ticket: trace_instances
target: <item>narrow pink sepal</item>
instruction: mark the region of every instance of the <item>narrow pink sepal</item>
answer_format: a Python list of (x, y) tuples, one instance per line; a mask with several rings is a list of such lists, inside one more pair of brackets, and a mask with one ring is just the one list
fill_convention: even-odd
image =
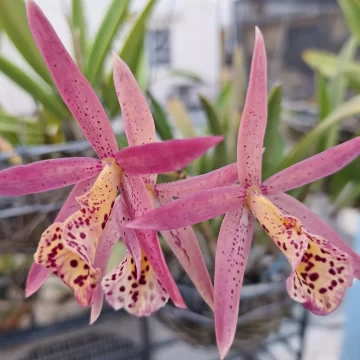
[[(151, 266), (152, 266), (156, 276), (169, 295), (176, 306), (182, 308), (187, 308), (174, 280), (167, 266), (160, 244), (156, 231), (140, 230), (136, 230), (136, 234), (139, 240), (141, 246), (149, 260)], [(128, 210), (132, 219), (133, 219), (149, 212), (153, 206), (151, 202), (146, 189), (144, 183), (140, 177), (135, 175), (128, 175), (124, 173), (124, 177), (121, 183), (121, 192)]]
[(237, 167), (237, 163), (233, 163), (213, 171), (202, 175), (168, 183), (164, 183), (156, 185), (155, 192), (159, 195), (167, 195), (179, 197), (191, 194), (213, 188), (222, 186), (226, 186), (231, 185), (237, 182), (238, 178)]
[[(155, 126), (151, 111), (141, 90), (135, 78), (127, 64), (114, 53), (113, 54), (113, 73), (116, 92), (121, 109), (122, 117), (124, 123), (124, 127), (127, 139), (130, 146), (135, 146), (156, 142), (156, 135)], [(145, 183), (149, 183), (155, 186), (157, 175), (147, 175), (142, 177)]]
[(102, 307), (103, 307), (104, 295), (101, 284), (99, 283), (93, 294), (93, 302), (91, 307), (90, 318), (90, 325), (94, 324), (96, 320), (97, 320), (101, 313)]
[(285, 169), (274, 175), (264, 182), (261, 187), (264, 194), (278, 194), (301, 186), (325, 177), (334, 173), (342, 168), (357, 157), (360, 153), (360, 136), (353, 139), (333, 147)]
[(323, 237), (342, 251), (350, 255), (352, 260), (352, 264), (356, 278), (360, 279), (360, 256), (322, 219), (314, 213), (306, 206), (291, 196), (286, 194), (280, 194), (276, 195), (266, 195), (279, 209), (288, 214), (298, 218), (303, 224), (305, 229), (309, 232)]
[(34, 294), (43, 285), (50, 275), (51, 275), (52, 271), (45, 267), (34, 262), (31, 266), (31, 267), (28, 274), (25, 291), (25, 297), (27, 298)]
[[(61, 209), (54, 222), (61, 222), (71, 215), (80, 208), (75, 198), (84, 194), (90, 190), (97, 177), (97, 176), (92, 178), (81, 182), (76, 185), (71, 192), (68, 197)], [(26, 297), (28, 297), (35, 293), (45, 282), (50, 275), (51, 275), (52, 271), (41, 265), (34, 262), (30, 268), (27, 280), (25, 292)]]
[[(191, 227), (185, 227), (168, 231), (162, 231), (161, 234), (173, 252), (204, 300), (209, 305), (210, 309), (214, 309), (214, 304), (213, 285), (210, 277), (198, 242), (195, 233)], [(156, 198), (160, 204), (165, 204), (173, 200), (170, 196), (163, 195)]]
[(56, 189), (77, 183), (92, 177), (101, 171), (101, 161), (91, 158), (80, 158), (65, 158), (40, 161), (27, 165), (21, 165), (13, 167), (0, 171), (0, 195), (15, 196), (31, 194)]
[(85, 77), (81, 72), (65, 48), (51, 25), (39, 7), (31, 0), (27, 0), (27, 13), (29, 25), (33, 36), (52, 76), (59, 92), (64, 101), (75, 118), (78, 122), (84, 134), (89, 141), (100, 158), (111, 157), (117, 152), (118, 148), (115, 136), (110, 123), (98, 97)]
[(116, 199), (108, 220), (99, 240), (96, 252), (94, 264), (96, 268), (100, 268), (103, 275), (105, 274), (109, 257), (111, 253), (114, 246), (120, 237), (120, 233), (117, 222), (117, 213), (119, 205), (121, 201), (121, 197), (119, 195)]
[(260, 31), (256, 26), (256, 32), (254, 49), (247, 93), (239, 130), (237, 150), (237, 159), (239, 180), (242, 185), (246, 187), (259, 184), (261, 180), (261, 174), (263, 143), (267, 121), (267, 64), (265, 47), (263, 38)]
[(64, 222), (67, 218), (80, 209), (79, 203), (77, 202), (76, 198), (82, 196), (90, 190), (94, 184), (98, 176), (97, 175), (93, 177), (83, 181), (75, 185), (75, 186), (70, 193), (62, 207), (59, 212), (54, 222)]
[(136, 175), (151, 174), (158, 174), (181, 170), (191, 162), (205, 153), (210, 148), (222, 141), (223, 136), (209, 136), (187, 139), (162, 141), (164, 142), (151, 143), (139, 146), (131, 146), (121, 150), (117, 153), (115, 157), (117, 164), (123, 168), (128, 174)]
[(139, 280), (141, 275), (141, 271), (142, 265), (141, 266), (142, 256), (142, 250), (136, 232), (132, 229), (126, 228), (126, 224), (131, 221), (130, 215), (123, 198), (119, 196), (119, 200), (117, 204), (115, 204), (116, 208), (116, 222), (118, 229), (120, 235), (126, 247), (134, 260), (136, 266), (137, 272), (137, 280)]
[(151, 112), (144, 96), (141, 91), (137, 82), (127, 64), (114, 53), (113, 54), (113, 68), (114, 82), (116, 91), (122, 112), (122, 116), (124, 123), (125, 132), (130, 146), (139, 145), (155, 142), (156, 140), (156, 135), (154, 121)]
[(138, 218), (127, 225), (127, 227), (141, 229), (164, 230), (169, 230), (191, 225), (216, 217), (225, 213), (236, 209), (241, 206), (246, 196), (246, 190), (236, 184), (231, 186), (219, 187), (182, 197), (156, 209)]
[(224, 359), (232, 345), (237, 326), (240, 297), (245, 270), (246, 263), (251, 246), (253, 234), (253, 218), (244, 205), (237, 210), (226, 214), (221, 226), (217, 246), (215, 265), (214, 294), (215, 300), (215, 328), (217, 345), (221, 359)]

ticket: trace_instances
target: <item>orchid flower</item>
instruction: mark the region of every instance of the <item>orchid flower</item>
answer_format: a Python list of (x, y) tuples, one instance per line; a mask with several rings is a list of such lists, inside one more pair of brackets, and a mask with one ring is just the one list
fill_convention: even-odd
[[(104, 274), (104, 266), (111, 246), (101, 244), (100, 255), (97, 255), (100, 240), (108, 240), (114, 229), (113, 225), (105, 232), (110, 217), (115, 204), (123, 204), (117, 198), (120, 188), (126, 205), (122, 212), (130, 212), (132, 220), (137, 213), (143, 214), (150, 210), (151, 205), (144, 183), (154, 184), (157, 173), (179, 170), (220, 141), (222, 137), (206, 137), (144, 144), (155, 141), (154, 123), (147, 120), (151, 115), (144, 98), (138, 89), (134, 78), (126, 64), (116, 56), (114, 60), (118, 96), (125, 101), (121, 105), (125, 122), (125, 130), (132, 147), (119, 151), (111, 125), (97, 96), (66, 50), (52, 27), (40, 9), (32, 0), (27, 0), (27, 12), (30, 29), (60, 94), (100, 159), (88, 158), (69, 158), (41, 161), (0, 171), (0, 194), (9, 196), (36, 193), (76, 184), (55, 221), (42, 235), (35, 256), (35, 261), (29, 273), (26, 292), (27, 297), (37, 291), (51, 273), (56, 274), (73, 291), (77, 301), (82, 306), (94, 305), (93, 314), (95, 319), (102, 303), (102, 295), (99, 284)], [(141, 286), (150, 277), (157, 280), (155, 288), (152, 283), (143, 288), (150, 288), (149, 301), (153, 301), (153, 293), (161, 292), (160, 300), (170, 297), (179, 308), (185, 305), (165, 262), (156, 233), (152, 231), (135, 231), (136, 236), (132, 239), (129, 235), (125, 237), (131, 255), (127, 256), (130, 264), (132, 255), (138, 263), (138, 271), (133, 270)], [(202, 277), (208, 275), (201, 256), (190, 261), (198, 261), (198, 266), (191, 269), (199, 280), (198, 270)], [(136, 303), (139, 296), (133, 292), (131, 302)], [(198, 255), (193, 249), (185, 248), (192, 255)], [(158, 155), (166, 153), (166, 160)], [(135, 253), (135, 249), (140, 253), (140, 259)], [(125, 230), (131, 235), (134, 230)], [(141, 273), (143, 267), (146, 274)]]
[[(236, 328), (240, 295), (247, 258), (250, 250), (253, 235), (254, 217), (291, 264), (292, 271), (286, 283), (289, 296), (314, 313), (320, 315), (325, 315), (335, 310), (343, 299), (346, 288), (351, 286), (354, 277), (360, 278), (360, 257), (341, 238), (335, 231), (305, 206), (284, 192), (306, 184), (334, 173), (358, 156), (360, 152), (360, 136), (348, 141), (282, 170), (265, 181), (261, 182), (262, 149), (267, 119), (267, 77), (265, 48), (261, 32), (256, 28), (256, 37), (246, 101), (240, 125), (237, 148), (237, 169), (239, 185), (234, 184), (234, 173), (235, 169), (233, 164), (205, 175), (157, 187), (156, 192), (176, 196), (186, 195), (139, 218), (127, 225), (131, 228), (164, 230), (194, 224), (226, 213), (220, 229), (216, 253), (214, 291), (215, 305), (215, 327), (220, 357), (224, 358), (231, 346)], [(195, 189), (192, 195), (191, 187)]]

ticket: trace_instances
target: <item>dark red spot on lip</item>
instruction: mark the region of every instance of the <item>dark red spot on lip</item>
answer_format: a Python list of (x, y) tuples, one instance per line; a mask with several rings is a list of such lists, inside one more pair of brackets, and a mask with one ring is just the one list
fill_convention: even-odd
[(319, 274), (317, 273), (313, 273), (309, 275), (309, 279), (312, 281), (315, 281), (319, 278)]
[(119, 290), (122, 292), (126, 291), (125, 290), (125, 286), (121, 286)]
[(319, 291), (320, 294), (325, 294), (327, 291), (327, 289), (325, 288), (320, 288)]
[(76, 268), (78, 265), (78, 261), (74, 259), (73, 258), (70, 262), (70, 266), (74, 268)]
[(80, 234), (81, 239), (85, 239), (86, 238), (86, 234), (82, 232)]

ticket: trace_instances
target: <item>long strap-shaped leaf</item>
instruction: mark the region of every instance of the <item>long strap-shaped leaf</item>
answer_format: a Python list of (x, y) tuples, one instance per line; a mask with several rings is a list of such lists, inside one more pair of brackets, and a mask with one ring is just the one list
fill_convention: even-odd
[(0, 21), (3, 29), (4, 29), (8, 36), (16, 47), (32, 68), (49, 84), (54, 84), (31, 35), (27, 21), (24, 2), (23, 0), (12, 0), (8, 1), (6, 0), (1, 2), (0, 11)]
[(332, 126), (350, 117), (360, 113), (360, 95), (357, 95), (348, 101), (344, 102), (333, 111), (317, 126), (299, 141), (289, 155), (285, 157), (279, 166), (280, 170), (292, 165), (302, 160), (306, 157), (310, 145), (318, 141), (319, 137)]
[(87, 78), (92, 85), (98, 80), (105, 59), (109, 52), (112, 43), (120, 27), (123, 23), (127, 16), (130, 0), (113, 0), (105, 16), (97, 33), (93, 44), (90, 51), (88, 60), (85, 71), (85, 74)]
[(6, 76), (18, 85), (37, 101), (39, 101), (44, 107), (55, 115), (61, 118), (65, 118), (69, 116), (69, 114), (66, 109), (63, 103), (56, 98), (56, 97), (52, 95), (37, 83), (28, 75), (22, 70), (4, 57), (0, 56), (0, 72), (4, 73)]
[[(150, 0), (147, 4), (134, 23), (128, 35), (122, 48), (118, 54), (122, 60), (126, 62), (130, 69), (135, 75), (140, 58), (140, 54), (145, 37), (147, 21), (156, 2), (156, 0)], [(113, 76), (112, 72), (107, 76), (106, 85), (104, 89), (103, 98), (111, 116), (115, 116), (120, 111), (113, 82)]]

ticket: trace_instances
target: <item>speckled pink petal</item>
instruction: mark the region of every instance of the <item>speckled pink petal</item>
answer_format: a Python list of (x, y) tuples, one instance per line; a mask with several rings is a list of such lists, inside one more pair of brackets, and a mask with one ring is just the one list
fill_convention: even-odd
[(246, 263), (251, 246), (253, 234), (253, 219), (243, 202), (239, 209), (226, 214), (221, 226), (217, 246), (215, 265), (214, 296), (215, 296), (215, 322), (216, 340), (221, 360), (224, 359), (232, 345), (237, 325), (240, 296), (245, 270)]
[[(104, 230), (101, 236), (96, 250), (95, 261), (95, 268), (101, 269), (99, 279), (105, 274), (109, 258), (111, 253), (114, 246), (120, 238), (120, 233), (117, 224), (117, 210), (120, 199), (119, 195), (116, 200), (107, 222)], [(101, 286), (98, 286), (95, 291), (93, 295), (93, 301), (91, 309), (90, 324), (92, 324), (96, 321), (100, 314), (102, 309), (103, 304), (103, 300), (104, 294)]]
[[(141, 247), (148, 258), (157, 278), (170, 296), (176, 306), (183, 308), (187, 308), (165, 261), (158, 237), (156, 231), (136, 230), (136, 234), (139, 240)], [(121, 192), (130, 215), (132, 219), (147, 213), (153, 208), (153, 204), (151, 202), (146, 189), (144, 183), (140, 177), (135, 175), (127, 175), (125, 172), (121, 184)]]
[(326, 239), (333, 245), (343, 252), (348, 254), (351, 257), (353, 270), (356, 277), (360, 280), (360, 256), (336, 233), (327, 223), (314, 213), (306, 206), (294, 198), (286, 194), (281, 194), (277, 195), (268, 195), (267, 197), (283, 212), (299, 219), (303, 224), (307, 231), (313, 234), (316, 234)]
[(178, 199), (156, 209), (138, 218), (127, 225), (127, 227), (142, 229), (165, 230), (169, 230), (191, 225), (216, 217), (225, 213), (236, 209), (242, 204), (246, 194), (246, 190), (237, 185), (233, 185), (210, 189), (197, 193), (185, 196)]
[(90, 178), (97, 174), (102, 170), (101, 161), (91, 158), (62, 158), (60, 159), (55, 159), (39, 161), (28, 165), (21, 165), (13, 167), (0, 171), (0, 195), (16, 196), (41, 192), (55, 189), (81, 182)]
[(181, 170), (191, 162), (205, 153), (210, 148), (222, 141), (223, 136), (208, 136), (188, 139), (172, 140), (147, 144), (139, 146), (131, 146), (119, 151), (115, 157), (117, 163), (129, 174), (137, 175), (150, 174), (157, 174)]
[[(55, 222), (61, 222), (71, 215), (79, 209), (79, 205), (77, 201), (76, 202), (76, 197), (80, 196), (88, 192), (93, 185), (97, 177), (97, 176), (92, 178), (81, 182), (76, 185), (71, 192), (68, 197), (55, 220)], [(51, 270), (45, 267), (34, 262), (31, 267), (28, 275), (25, 292), (25, 296), (29, 297), (39, 290), (39, 289), (45, 282), (52, 272)]]
[[(182, 227), (182, 228), (166, 231), (162, 231), (161, 234), (173, 252), (204, 300), (212, 310), (214, 308), (213, 287), (203, 256), (195, 234), (191, 227)], [(163, 195), (156, 197), (160, 204), (165, 204), (173, 200), (170, 196)]]
[(25, 293), (25, 297), (27, 298), (34, 294), (45, 282), (51, 274), (52, 272), (51, 270), (45, 267), (34, 262), (31, 267), (28, 274), (26, 285)]
[[(137, 236), (135, 230), (126, 228), (126, 224), (131, 221), (131, 217), (127, 208), (125, 202), (121, 196), (116, 206), (116, 221), (119, 232), (122, 239), (127, 248), (135, 262), (136, 268), (139, 269), (141, 268), (142, 254), (142, 250)], [(140, 272), (137, 272), (136, 276), (139, 281), (140, 276)]]
[[(119, 266), (114, 269), (103, 278), (102, 285), (108, 303), (116, 310), (123, 308), (131, 314), (137, 316), (148, 316), (166, 304), (169, 298), (168, 294), (163, 286), (156, 276), (145, 254), (143, 252), (140, 270), (136, 266), (134, 261), (129, 252)], [(140, 272), (141, 275), (139, 280), (136, 279), (136, 272)]]
[(237, 159), (239, 179), (240, 183), (246, 187), (253, 185), (258, 185), (261, 181), (261, 175), (263, 143), (266, 128), (267, 118), (267, 62), (264, 41), (260, 30), (256, 27), (256, 32), (254, 49), (251, 67), (249, 82), (245, 103), (240, 124), (237, 149)]
[(233, 163), (211, 172), (182, 180), (172, 182), (168, 183), (164, 183), (156, 185), (155, 190), (156, 194), (161, 195), (167, 195), (179, 197), (191, 194), (213, 188), (222, 186), (226, 186), (231, 185), (237, 182), (238, 178), (237, 168), (237, 164)]
[[(155, 124), (150, 110), (145, 98), (140, 89), (135, 78), (126, 63), (122, 60), (114, 53), (113, 56), (113, 72), (115, 88), (121, 109), (125, 132), (130, 146), (142, 145), (155, 142), (156, 140)], [(149, 183), (155, 186), (156, 180), (156, 175), (148, 175), (143, 177), (145, 183)]]
[(357, 157), (360, 153), (360, 136), (331, 148), (287, 168), (272, 176), (263, 183), (261, 187), (264, 194), (278, 194), (301, 186), (325, 177), (334, 173), (342, 168)]
[[(92, 301), (90, 316), (90, 325), (94, 324), (96, 320), (97, 320), (101, 313), (103, 305), (104, 295), (103, 290), (101, 286), (97, 286), (93, 294)], [(99, 277), (101, 280), (101, 275)]]
[(27, 13), (29, 25), (33, 36), (52, 76), (59, 92), (65, 103), (79, 124), (84, 134), (89, 141), (100, 158), (113, 157), (118, 149), (117, 142), (109, 121), (99, 99), (87, 80), (66, 50), (53, 28), (40, 9), (33, 0), (27, 0)]

